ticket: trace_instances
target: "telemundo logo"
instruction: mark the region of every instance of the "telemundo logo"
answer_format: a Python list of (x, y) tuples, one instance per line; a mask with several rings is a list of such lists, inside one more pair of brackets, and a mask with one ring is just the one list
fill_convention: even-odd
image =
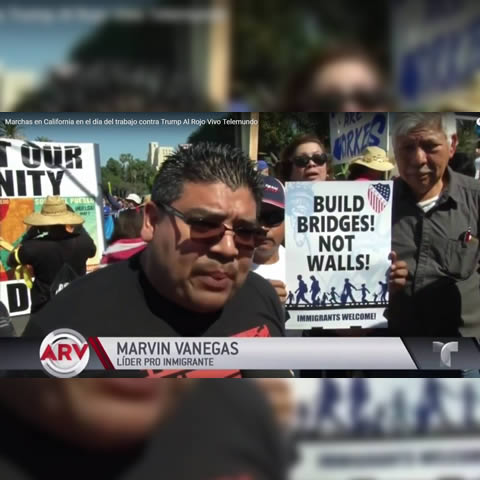
[(437, 341), (432, 342), (433, 348), (433, 352), (440, 353), (440, 367), (444, 367), (451, 368), (452, 366), (452, 353), (457, 353), (459, 350), (459, 345), (457, 341), (453, 341), (445, 343)]

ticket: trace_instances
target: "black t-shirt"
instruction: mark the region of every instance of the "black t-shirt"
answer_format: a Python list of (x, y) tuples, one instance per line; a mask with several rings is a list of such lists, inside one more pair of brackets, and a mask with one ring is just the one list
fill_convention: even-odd
[(48, 235), (42, 238), (29, 240), (23, 242), (19, 251), (19, 258), (22, 264), (27, 264), (32, 265), (34, 272), (35, 279), (31, 293), (32, 303), (32, 313), (41, 308), (50, 298), (50, 288), (62, 266), (66, 263), (80, 276), (85, 275), (87, 259), (94, 256), (96, 252), (96, 247), (92, 239), (84, 229), (81, 229), (81, 233), (75, 234), (70, 234), (66, 232), (64, 238), (57, 238), (53, 239)]
[(179, 405), (172, 417), (162, 424), (145, 444), (131, 451), (118, 453), (93, 453), (54, 438), (33, 428), (7, 410), (0, 408), (2, 420), (2, 434), (0, 438), (0, 478), (9, 480), (78, 479), (90, 478), (112, 480), (281, 480), (285, 478), (285, 465), (288, 459), (272, 416), (263, 396), (249, 380), (238, 382), (216, 382), (200, 381)]
[[(200, 314), (184, 309), (158, 294), (147, 279), (140, 266), (140, 253), (126, 261), (113, 264), (76, 281), (60, 293), (39, 312), (32, 317), (22, 336), (42, 338), (53, 330), (60, 328), (70, 328), (80, 333), (86, 338), (91, 336), (132, 337), (152, 337), (193, 336), (222, 337), (238, 336), (245, 337), (276, 337), (285, 335), (284, 324), (284, 316), (278, 296), (270, 283), (251, 271), (244, 284), (221, 311), (211, 314)], [(149, 376), (221, 376), (240, 376), (238, 371), (204, 372), (166, 371), (147, 371)]]

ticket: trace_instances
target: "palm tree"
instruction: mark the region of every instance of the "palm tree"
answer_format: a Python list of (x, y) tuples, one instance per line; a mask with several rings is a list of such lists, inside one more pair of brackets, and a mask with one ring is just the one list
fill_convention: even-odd
[(5, 120), (1, 120), (0, 123), (0, 137), (15, 139), (23, 139), (23, 137), (21, 127), (15, 124), (10, 124)]

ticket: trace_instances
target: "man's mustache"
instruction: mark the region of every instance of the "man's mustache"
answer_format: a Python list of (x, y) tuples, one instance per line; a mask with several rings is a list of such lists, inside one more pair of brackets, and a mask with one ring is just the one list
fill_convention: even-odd
[(409, 175), (418, 175), (431, 174), (432, 172), (433, 171), (427, 168), (421, 168), (423, 169), (415, 170), (408, 170), (407, 173)]

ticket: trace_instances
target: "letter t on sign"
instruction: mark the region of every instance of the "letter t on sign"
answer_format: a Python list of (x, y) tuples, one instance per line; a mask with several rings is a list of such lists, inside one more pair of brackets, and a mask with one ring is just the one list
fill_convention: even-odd
[(1, 141), (0, 142), (0, 168), (4, 167), (8, 167), (8, 163), (7, 159), (6, 148), (7, 147), (11, 146), (11, 142)]

